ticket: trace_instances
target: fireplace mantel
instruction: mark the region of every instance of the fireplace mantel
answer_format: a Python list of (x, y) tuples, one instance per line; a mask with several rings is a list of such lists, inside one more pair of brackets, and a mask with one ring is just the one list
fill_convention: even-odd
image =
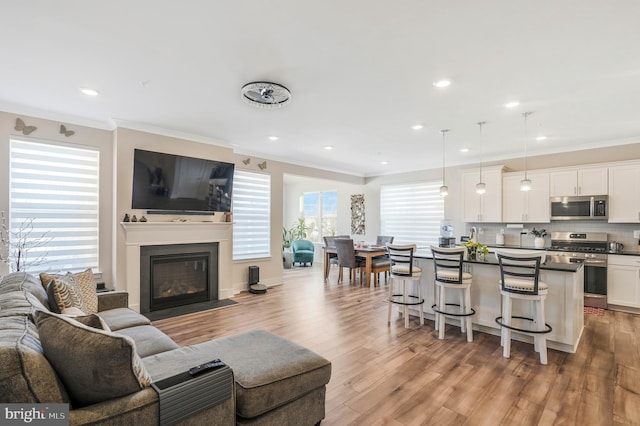
[(232, 280), (231, 275), (232, 247), (231, 243), (232, 235), (232, 223), (222, 222), (120, 222), (125, 233), (126, 249), (126, 288), (122, 289), (129, 292), (129, 304), (132, 309), (140, 311), (140, 247), (154, 245), (181, 244), (215, 242), (219, 243), (219, 262), (218, 297), (221, 299), (233, 296)]

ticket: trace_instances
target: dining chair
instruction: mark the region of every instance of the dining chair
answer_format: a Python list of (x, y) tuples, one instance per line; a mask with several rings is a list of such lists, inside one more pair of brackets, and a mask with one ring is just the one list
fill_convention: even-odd
[(354, 243), (352, 239), (339, 239), (334, 239), (334, 243), (336, 248), (338, 260), (339, 272), (338, 282), (342, 282), (343, 276), (343, 268), (349, 268), (349, 283), (353, 279), (355, 279), (355, 272), (357, 268), (360, 273), (360, 277), (362, 282), (362, 271), (365, 266), (365, 261), (357, 258), (355, 254)]
[[(389, 268), (384, 266), (385, 262), (383, 261), (388, 261), (388, 257), (386, 254), (383, 256), (378, 256), (374, 257), (372, 261), (373, 262), (372, 269), (377, 271), (374, 275), (374, 285), (377, 285), (379, 281), (379, 274), (384, 272), (385, 282), (388, 278)], [(382, 246), (386, 246), (388, 244), (392, 244), (394, 240), (394, 236), (377, 236), (376, 241), (376, 245)], [(378, 268), (374, 268), (377, 263), (379, 266)]]

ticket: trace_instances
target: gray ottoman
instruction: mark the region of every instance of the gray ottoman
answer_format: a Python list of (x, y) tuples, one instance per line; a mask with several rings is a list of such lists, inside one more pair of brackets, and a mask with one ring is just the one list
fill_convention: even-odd
[(260, 330), (249, 332), (215, 340), (219, 357), (233, 369), (236, 383), (236, 408), (238, 424), (315, 425), (325, 417), (325, 385), (329, 382), (331, 374), (331, 362), (309, 350), (290, 341)]
[[(232, 368), (235, 382), (237, 424), (256, 425), (290, 425), (301, 426), (318, 424), (325, 416), (325, 389), (331, 375), (331, 364), (328, 360), (313, 352), (290, 341), (261, 330), (252, 331), (154, 355), (143, 359), (145, 366), (153, 377), (158, 368), (175, 371), (215, 358), (219, 358)], [(179, 365), (170, 366), (179, 361)]]

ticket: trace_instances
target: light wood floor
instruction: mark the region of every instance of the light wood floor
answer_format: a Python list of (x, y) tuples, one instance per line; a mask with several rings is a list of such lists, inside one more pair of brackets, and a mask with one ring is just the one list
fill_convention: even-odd
[(603, 316), (585, 315), (585, 329), (577, 354), (568, 354), (549, 349), (549, 365), (541, 366), (532, 345), (513, 341), (511, 359), (502, 358), (499, 337), (474, 331), (474, 342), (468, 344), (458, 328), (447, 326), (445, 340), (438, 340), (431, 320), (420, 328), (417, 318), (411, 317), (411, 329), (405, 329), (403, 320), (394, 313), (391, 325), (387, 325), (386, 285), (372, 289), (349, 283), (337, 284), (337, 269), (332, 270), (329, 284), (322, 280), (322, 264), (310, 267), (285, 270), (285, 284), (268, 290), (264, 295), (242, 294), (236, 297), (239, 305), (153, 322), (182, 346), (253, 329), (263, 329), (305, 346), (332, 361), (332, 376), (327, 392), (325, 425), (501, 425), (640, 425), (640, 316), (609, 311)]

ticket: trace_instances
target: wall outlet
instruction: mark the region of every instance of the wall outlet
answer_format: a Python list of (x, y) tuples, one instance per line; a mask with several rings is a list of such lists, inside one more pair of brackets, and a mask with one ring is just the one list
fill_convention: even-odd
[(634, 230), (633, 233), (633, 238), (638, 239), (640, 239), (640, 230)]

